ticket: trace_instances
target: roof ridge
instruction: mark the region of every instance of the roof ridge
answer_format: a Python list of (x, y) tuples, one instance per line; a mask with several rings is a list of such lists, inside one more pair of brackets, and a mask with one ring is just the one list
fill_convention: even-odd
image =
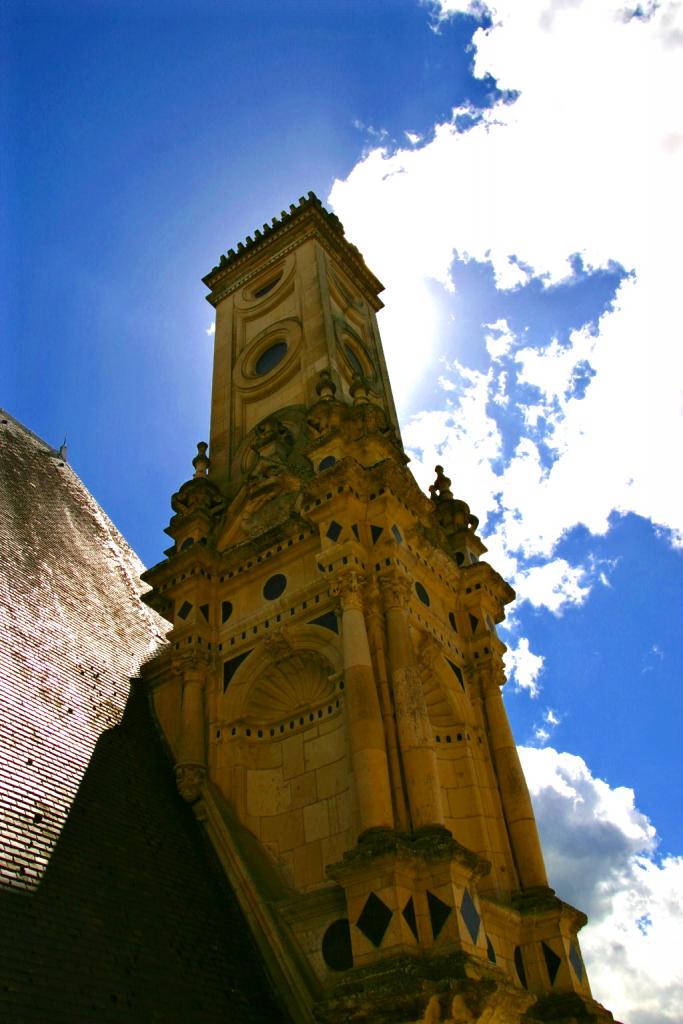
[(59, 448), (54, 447), (20, 421), (5, 409), (0, 406), (0, 423), (11, 421), (13, 425), (17, 427), (36, 441), (38, 442), (52, 454), (56, 456), (60, 454)]

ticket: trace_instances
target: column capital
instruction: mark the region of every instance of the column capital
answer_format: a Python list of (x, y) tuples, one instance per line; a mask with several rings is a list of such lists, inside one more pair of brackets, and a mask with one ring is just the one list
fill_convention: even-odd
[(410, 600), (412, 589), (411, 581), (400, 573), (394, 570), (379, 577), (380, 588), (384, 599), (384, 603), (386, 608), (398, 607), (405, 608)]
[(330, 592), (333, 597), (339, 598), (343, 611), (354, 609), (363, 610), (363, 602), (364, 576), (352, 569), (338, 572), (332, 580), (330, 586)]
[(213, 656), (207, 652), (194, 649), (181, 652), (174, 652), (171, 663), (173, 673), (182, 677), (185, 683), (198, 682), (203, 685), (207, 670), (213, 666), (214, 660)]

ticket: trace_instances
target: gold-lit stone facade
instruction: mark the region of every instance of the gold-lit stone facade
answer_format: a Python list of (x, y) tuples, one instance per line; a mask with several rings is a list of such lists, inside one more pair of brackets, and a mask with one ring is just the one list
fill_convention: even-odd
[(576, 936), (586, 919), (549, 889), (531, 803), (501, 696), (504, 646), (495, 633), (514, 592), (487, 562), (468, 504), (455, 496), (440, 466), (428, 498), (407, 469), (375, 317), (382, 288), (333, 216), (311, 195), (222, 259), (205, 279), (216, 320), (210, 447), (199, 445), (194, 475), (173, 497), (169, 557), (146, 574), (149, 602), (171, 622), (170, 644), (144, 672), (156, 713), (175, 760), (178, 787), (207, 831), (293, 1021), (341, 1022), (612, 1020), (592, 999)]

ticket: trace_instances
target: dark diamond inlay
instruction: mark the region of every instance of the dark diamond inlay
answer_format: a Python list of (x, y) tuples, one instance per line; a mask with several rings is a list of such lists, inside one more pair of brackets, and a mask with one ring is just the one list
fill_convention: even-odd
[(336, 541), (339, 537), (342, 531), (342, 525), (336, 522), (337, 521), (332, 521), (330, 524), (326, 533), (327, 538), (331, 539), (332, 541)]
[(373, 544), (376, 544), (379, 538), (383, 532), (383, 527), (375, 525), (371, 525), (371, 535)]
[(469, 617), (471, 628), (473, 634), (476, 632), (479, 622), (478, 618), (470, 613)]
[(465, 888), (460, 910), (463, 920), (471, 937), (473, 943), (476, 944), (478, 937), (480, 926), (480, 916), (473, 901), (469, 891)]
[(519, 979), (524, 988), (528, 988), (522, 953), (520, 946), (516, 946), (514, 952), (514, 962)]
[(330, 925), (323, 936), (322, 945), (322, 953), (325, 963), (333, 970), (340, 971), (350, 969), (353, 965), (352, 949), (349, 922), (346, 918), (337, 920)]
[(408, 900), (402, 912), (404, 918), (416, 940), (418, 940), (418, 936), (416, 918), (413, 899), (412, 895)]
[(399, 529), (396, 525), (391, 526), (391, 531), (395, 539), (399, 544), (403, 542), (403, 538)]
[(179, 610), (178, 614), (181, 619), (186, 619), (192, 609), (192, 606), (189, 602), (185, 601)]
[(457, 626), (455, 616), (451, 610), (448, 615), (449, 622), (453, 630), (457, 633)]
[(428, 607), (430, 606), (430, 598), (428, 593), (425, 587), (419, 582), (415, 582), (415, 590), (418, 597), (423, 604)]
[(561, 963), (561, 959), (556, 952), (543, 941), (541, 944), (551, 984), (553, 984), (557, 975)]
[(427, 890), (427, 896), (430, 919), (434, 939), (436, 939), (442, 930), (451, 912), (452, 908), (432, 893)]
[(370, 894), (356, 923), (359, 929), (376, 947), (380, 945), (385, 934), (392, 916), (392, 911), (374, 893)]
[(579, 981), (583, 981), (584, 967), (580, 954), (576, 946), (572, 941), (570, 948), (569, 959)]
[(328, 455), (322, 459), (319, 465), (319, 470), (323, 471), (330, 468), (336, 464), (336, 458), (332, 455)]
[(208, 623), (209, 617), (209, 607), (208, 603), (200, 606), (200, 612)]
[(360, 539), (358, 526), (354, 523), (351, 528), (356, 540)]
[(230, 617), (232, 613), (233, 609), (232, 603), (229, 601), (223, 601), (221, 607), (221, 620), (224, 624)]
[(496, 955), (495, 950), (491, 941), (487, 935), (487, 954), (489, 962), (496, 963)]

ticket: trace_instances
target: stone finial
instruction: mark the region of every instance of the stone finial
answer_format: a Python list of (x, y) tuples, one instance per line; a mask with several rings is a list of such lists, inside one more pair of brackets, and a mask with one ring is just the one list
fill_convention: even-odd
[(324, 369), (320, 372), (319, 381), (316, 387), (316, 392), (322, 400), (332, 400), (336, 392), (337, 388), (331, 377), (330, 373), (328, 369)]
[(352, 397), (354, 405), (358, 405), (367, 404), (369, 400), (369, 390), (365, 381), (358, 374), (354, 374), (350, 388), (350, 393)]
[(207, 476), (210, 461), (206, 453), (208, 448), (208, 444), (202, 441), (197, 444), (198, 453), (192, 461), (192, 463), (195, 468), (194, 476), (198, 478)]
[(67, 453), (67, 435), (65, 434), (64, 440), (58, 450), (58, 455), (64, 462), (68, 462)]
[(435, 482), (429, 488), (430, 496), (432, 501), (437, 501), (445, 499), (452, 499), (453, 497), (450, 487), (451, 485), (451, 480), (445, 476), (444, 471), (442, 466), (438, 465), (435, 467), (436, 477)]

